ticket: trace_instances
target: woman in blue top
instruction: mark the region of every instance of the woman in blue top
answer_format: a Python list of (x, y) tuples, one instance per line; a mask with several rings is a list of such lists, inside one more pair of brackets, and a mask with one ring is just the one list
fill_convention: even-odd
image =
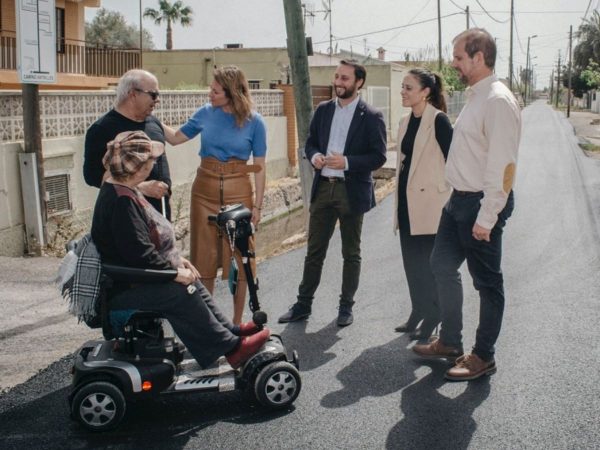
[[(252, 109), (252, 102), (246, 77), (240, 69), (233, 65), (214, 70), (209, 96), (210, 103), (204, 105), (177, 131), (163, 124), (166, 140), (172, 145), (183, 143), (201, 133), (200, 165), (191, 191), (190, 232), (191, 261), (201, 274), (201, 281), (212, 295), (218, 268), (222, 267), (224, 280), (229, 276), (229, 263), (232, 256), (230, 243), (225, 235), (220, 235), (216, 226), (208, 223), (208, 216), (217, 213), (222, 205), (241, 203), (252, 210), (252, 221), (255, 226), (260, 222), (265, 185), (266, 128), (262, 117)], [(240, 324), (243, 313), (247, 286), (240, 254), (236, 249), (235, 256), (239, 268), (237, 288), (233, 297), (234, 303), (233, 323)], [(249, 173), (254, 173), (254, 196)], [(251, 156), (253, 164), (247, 163)], [(253, 240), (249, 245), (254, 249)]]

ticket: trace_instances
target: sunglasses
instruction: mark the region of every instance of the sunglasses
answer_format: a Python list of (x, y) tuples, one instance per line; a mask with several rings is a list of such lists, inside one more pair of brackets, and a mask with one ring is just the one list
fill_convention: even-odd
[(141, 89), (137, 88), (134, 88), (135, 91), (141, 92), (146, 94), (150, 96), (154, 102), (158, 98), (160, 94), (158, 91), (146, 90)]

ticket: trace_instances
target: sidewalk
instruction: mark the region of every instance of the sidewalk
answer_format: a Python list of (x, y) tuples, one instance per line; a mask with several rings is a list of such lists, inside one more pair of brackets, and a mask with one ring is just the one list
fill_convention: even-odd
[(76, 350), (85, 340), (98, 336), (98, 332), (78, 323), (76, 319), (67, 312), (67, 305), (62, 299), (53, 282), (60, 260), (53, 257), (20, 258), (0, 257), (0, 330), (0, 392), (25, 381), (53, 362)]
[[(588, 111), (571, 111), (568, 119), (574, 129), (576, 135), (579, 139), (580, 143), (588, 143), (600, 146), (600, 114), (595, 113)], [(593, 152), (585, 151), (586, 154), (591, 157), (596, 159), (600, 159), (600, 152)]]

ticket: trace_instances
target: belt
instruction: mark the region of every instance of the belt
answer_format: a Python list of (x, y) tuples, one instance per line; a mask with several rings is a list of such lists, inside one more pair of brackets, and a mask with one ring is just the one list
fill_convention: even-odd
[(321, 175), (320, 177), (322, 181), (325, 181), (333, 184), (334, 183), (344, 183), (345, 181), (346, 180), (342, 177), (329, 177)]
[(213, 158), (208, 159), (206, 158), (201, 160), (200, 167), (207, 170), (220, 174), (249, 173), (256, 173), (261, 171), (262, 169), (260, 165), (252, 164), (247, 164), (247, 161), (234, 159), (235, 160), (229, 160), (225, 162), (221, 162)]
[(461, 196), (477, 195), (482, 194), (482, 191), (462, 191), (454, 189), (453, 192), (453, 194)]

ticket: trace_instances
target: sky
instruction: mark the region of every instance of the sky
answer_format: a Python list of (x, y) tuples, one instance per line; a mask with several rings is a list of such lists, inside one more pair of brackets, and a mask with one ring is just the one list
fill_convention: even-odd
[[(334, 38), (332, 47), (377, 56), (377, 47), (386, 48), (386, 60), (404, 60), (405, 53), (427, 55), (437, 60), (438, 33), (437, 28), (437, 0), (331, 0), (331, 14), (325, 19), (328, 0), (302, 0), (314, 14), (306, 20), (305, 29), (306, 35), (312, 38), (314, 51), (328, 52), (329, 43), (329, 17)], [(286, 35), (283, 2), (289, 0), (183, 0), (184, 4), (193, 8), (193, 26), (185, 28), (178, 25), (173, 26), (173, 49), (192, 49), (221, 48), (227, 43), (241, 43), (245, 47), (286, 47)], [(526, 64), (527, 41), (530, 36), (530, 52), (538, 89), (548, 85), (552, 69), (556, 67), (559, 51), (563, 61), (568, 58), (569, 28), (572, 24), (575, 34), (587, 10), (587, 17), (600, 6), (600, 0), (514, 0), (515, 20), (513, 51), (514, 74)], [(466, 28), (466, 6), (470, 11), (470, 25), (486, 28), (496, 39), (498, 50), (496, 73), (501, 77), (508, 77), (510, 38), (510, 0), (439, 0), (442, 18), (442, 43), (444, 58), (451, 59), (451, 39)], [(158, 0), (101, 0), (102, 7), (121, 12), (129, 22), (139, 27), (140, 8), (158, 8)], [(143, 19), (143, 27), (152, 34), (156, 49), (165, 49), (166, 25), (157, 27), (150, 19)], [(86, 21), (92, 20), (99, 8), (86, 8)], [(573, 48), (578, 43), (574, 37)]]

